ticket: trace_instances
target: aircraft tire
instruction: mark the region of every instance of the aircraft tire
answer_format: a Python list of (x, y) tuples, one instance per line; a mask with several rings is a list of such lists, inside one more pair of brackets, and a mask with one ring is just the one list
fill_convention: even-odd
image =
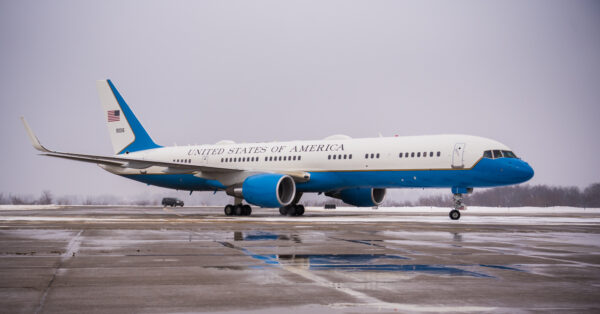
[(234, 211), (233, 206), (228, 204), (228, 205), (225, 206), (224, 211), (225, 215), (228, 216), (232, 216)]
[(297, 210), (295, 205), (291, 205), (293, 206), (288, 206), (287, 209), (287, 215), (290, 216), (297, 216), (298, 211)]
[(455, 209), (453, 210), (451, 210), (449, 214), (450, 219), (454, 220), (458, 220), (459, 219), (461, 215), (459, 211)]
[(304, 214), (305, 210), (304, 206), (302, 205), (296, 205), (296, 208), (297, 216), (302, 216)]
[(242, 205), (235, 205), (234, 210), (234, 214), (237, 216), (242, 216), (243, 212), (243, 210)]
[(285, 216), (287, 215), (287, 208), (285, 207), (280, 207), (279, 209), (280, 215)]
[(250, 216), (252, 212), (252, 210), (250, 206), (248, 205), (243, 205), (242, 208), (242, 214), (245, 216)]

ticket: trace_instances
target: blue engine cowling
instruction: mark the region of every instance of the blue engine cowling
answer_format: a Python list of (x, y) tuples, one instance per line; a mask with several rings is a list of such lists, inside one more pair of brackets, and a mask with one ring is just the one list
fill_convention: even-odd
[(244, 181), (242, 187), (242, 193), (243, 197), (248, 203), (262, 207), (280, 207), (288, 205), (291, 203), (295, 196), (296, 190), (295, 183), (290, 176), (278, 174), (259, 174), (248, 177)]
[(382, 203), (386, 193), (386, 189), (366, 188), (352, 188), (350, 189), (346, 189), (333, 193), (326, 193), (326, 195), (332, 197), (340, 199), (345, 203), (359, 207), (368, 207), (377, 206)]

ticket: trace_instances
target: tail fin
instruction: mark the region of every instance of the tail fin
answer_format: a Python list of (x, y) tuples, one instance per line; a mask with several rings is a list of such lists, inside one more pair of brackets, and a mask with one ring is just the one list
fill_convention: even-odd
[(155, 148), (161, 147), (153, 141), (143, 127), (110, 80), (98, 80), (97, 87), (112, 144), (115, 154), (121, 154)]

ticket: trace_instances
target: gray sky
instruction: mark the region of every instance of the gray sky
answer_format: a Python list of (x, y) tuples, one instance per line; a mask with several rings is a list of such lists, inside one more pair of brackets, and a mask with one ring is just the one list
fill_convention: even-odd
[(241, 142), (322, 138), (340, 133), (358, 137), (452, 133), (479, 135), (503, 142), (534, 167), (536, 174), (531, 183), (584, 186), (600, 180), (600, 126), (600, 1), (167, 1), (0, 1), (0, 119), (2, 156), (0, 192), (38, 194), (46, 188), (57, 194), (104, 194), (131, 195), (149, 192), (148, 186), (115, 176), (93, 165), (36, 156), (17, 117), (25, 115), (43, 143), (54, 150), (109, 155), (112, 151), (95, 87), (96, 79), (111, 78), (155, 141), (161, 145), (214, 143), (223, 138)]

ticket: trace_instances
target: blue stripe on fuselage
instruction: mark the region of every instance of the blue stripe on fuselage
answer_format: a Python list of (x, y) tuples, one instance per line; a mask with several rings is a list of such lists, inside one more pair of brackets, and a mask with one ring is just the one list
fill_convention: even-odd
[[(323, 192), (355, 187), (390, 188), (433, 188), (456, 187), (468, 188), (481, 187), (491, 187), (515, 184), (525, 182), (533, 176), (533, 170), (527, 163), (519, 159), (511, 158), (504, 158), (494, 159), (482, 158), (472, 169), (456, 170), (449, 169), (441, 170), (382, 170), (358, 171), (310, 172), (310, 181), (302, 183), (297, 183), (297, 190), (303, 192)], [(179, 174), (143, 175), (124, 175), (124, 177), (149, 184), (169, 188), (183, 190), (193, 190), (200, 191), (204, 190), (225, 189), (226, 187), (216, 180), (209, 180), (196, 177), (191, 174)]]
[(483, 158), (472, 169), (456, 170), (449, 169), (441, 170), (398, 170), (322, 172), (311, 172), (310, 181), (297, 184), (297, 190), (305, 192), (317, 192), (356, 187), (391, 188), (429, 188), (462, 187), (467, 188), (500, 186), (520, 183), (529, 180), (533, 175), (533, 171), (528, 164), (518, 159), (510, 158), (491, 159)]

